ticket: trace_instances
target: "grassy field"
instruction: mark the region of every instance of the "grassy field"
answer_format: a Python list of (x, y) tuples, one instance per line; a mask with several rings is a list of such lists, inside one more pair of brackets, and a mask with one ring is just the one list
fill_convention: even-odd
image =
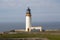
[(37, 32), (31, 33), (25, 33), (21, 32), (23, 33), (13, 34), (0, 34), (0, 38), (36, 38), (34, 37), (39, 38), (48, 38), (50, 40), (60, 40), (60, 32), (41, 32), (35, 33)]

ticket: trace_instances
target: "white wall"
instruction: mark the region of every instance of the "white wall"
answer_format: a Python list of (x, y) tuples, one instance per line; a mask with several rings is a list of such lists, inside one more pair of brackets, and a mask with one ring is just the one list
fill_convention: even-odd
[(31, 17), (30, 16), (26, 16), (26, 30), (27, 32), (29, 27), (30, 29), (31, 25)]
[(33, 29), (40, 29), (40, 31), (42, 31), (42, 27), (41, 26), (39, 27), (31, 27), (31, 31)]

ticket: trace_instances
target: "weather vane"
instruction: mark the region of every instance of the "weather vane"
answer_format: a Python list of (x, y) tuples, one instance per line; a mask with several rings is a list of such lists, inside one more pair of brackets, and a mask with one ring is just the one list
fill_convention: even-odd
[(27, 0), (27, 7), (31, 7), (29, 6), (30, 4), (30, 0)]

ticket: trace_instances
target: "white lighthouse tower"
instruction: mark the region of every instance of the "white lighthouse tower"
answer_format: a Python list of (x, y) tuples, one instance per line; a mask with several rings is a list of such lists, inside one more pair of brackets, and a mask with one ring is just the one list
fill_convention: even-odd
[(30, 32), (31, 28), (30, 30), (31, 24), (31, 14), (30, 10), (31, 12), (30, 8), (28, 8), (26, 14), (26, 31), (29, 32)]

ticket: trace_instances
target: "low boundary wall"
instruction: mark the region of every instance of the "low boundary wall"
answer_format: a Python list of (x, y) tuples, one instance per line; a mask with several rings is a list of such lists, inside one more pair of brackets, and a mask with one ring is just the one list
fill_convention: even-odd
[(4, 39), (0, 39), (1, 40), (49, 40), (46, 38), (2, 38)]

